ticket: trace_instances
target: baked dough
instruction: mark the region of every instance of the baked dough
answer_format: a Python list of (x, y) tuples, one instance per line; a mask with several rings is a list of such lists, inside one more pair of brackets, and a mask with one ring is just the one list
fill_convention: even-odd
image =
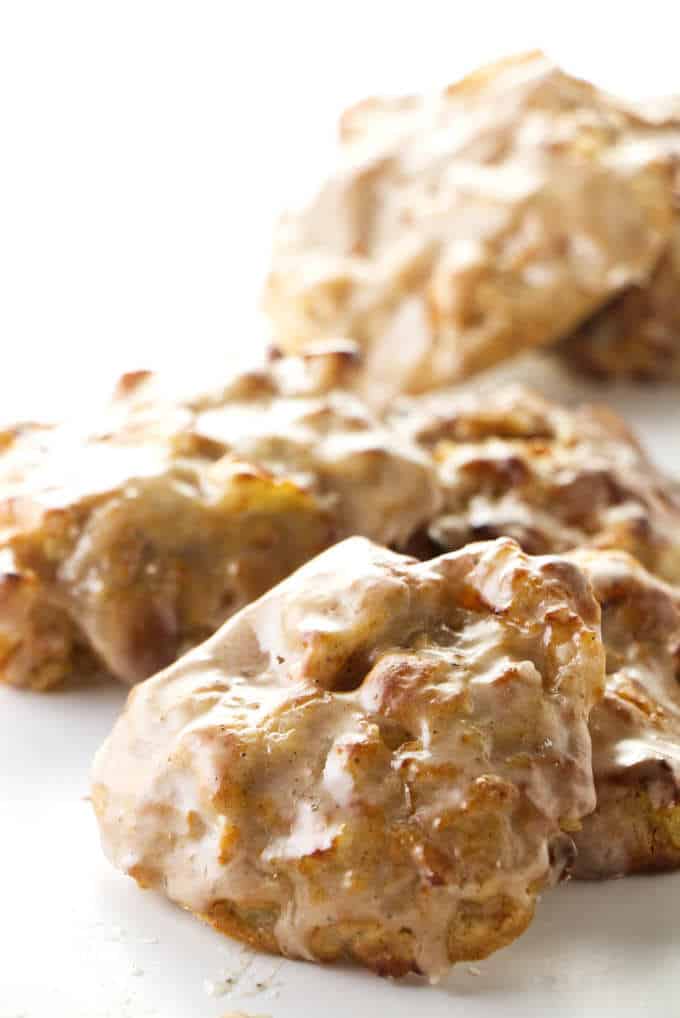
[(384, 406), (397, 391), (421, 392), (473, 374), (524, 349), (552, 342), (569, 333), (622, 289), (648, 277), (670, 235), (673, 221), (671, 164), (654, 123), (589, 84), (565, 74), (538, 52), (485, 67), (435, 96), (367, 100), (344, 115), (339, 165), (306, 209), (283, 220), (279, 230), (264, 303), (273, 320), (276, 342), (293, 351), (316, 339), (344, 335), (358, 340), (366, 354), (359, 385), (376, 404)]
[(611, 877), (642, 870), (659, 870), (680, 867), (680, 593), (649, 574), (632, 557), (620, 552), (578, 551), (568, 557), (587, 573), (602, 608), (602, 632), (607, 658), (607, 674), (604, 699), (594, 707), (590, 719), (597, 798), (597, 811), (584, 819), (582, 830), (575, 835), (578, 852), (574, 873), (580, 877)]
[(680, 216), (676, 216), (676, 223), (672, 243), (667, 247), (649, 279), (628, 289), (560, 344), (556, 348), (568, 365), (581, 373), (603, 380), (620, 378), (641, 381), (680, 381)]
[(630, 378), (642, 381), (680, 381), (680, 97), (670, 97), (647, 105), (640, 111), (646, 119), (656, 125), (659, 149), (666, 152), (674, 164), (674, 194), (675, 206), (674, 225), (669, 244), (665, 248), (650, 277), (628, 288), (560, 344), (557, 349), (570, 366), (581, 372), (604, 380), (612, 378)]
[(268, 951), (321, 962), (350, 957), (381, 974), (420, 972), (435, 980), (454, 961), (482, 958), (517, 937), (530, 921), (538, 893), (565, 872), (574, 846), (568, 834), (595, 805), (587, 717), (603, 683), (604, 665), (597, 604), (582, 573), (564, 559), (527, 557), (512, 540), (482, 543), (422, 564), (355, 537), (322, 554), (225, 624), (215, 637), (136, 689), (94, 765), (92, 795), (106, 854), (143, 887), (157, 888), (222, 931)]
[(266, 366), (234, 374), (216, 389), (198, 390), (193, 380), (187, 393), (169, 387), (163, 375), (137, 378), (127, 388), (125, 402), (133, 421), (126, 418), (122, 426), (158, 427), (156, 422), (167, 406), (169, 414), (189, 416), (185, 427), (228, 452), (269, 471), (274, 477), (291, 478), (304, 489), (317, 495), (331, 511), (336, 524), (338, 540), (356, 533), (382, 544), (401, 547), (419, 524), (438, 503), (437, 487), (429, 456), (404, 434), (396, 433), (346, 387), (353, 385), (360, 359), (355, 343), (338, 341), (315, 345), (301, 356), (282, 357), (274, 351)]
[[(567, 555), (590, 577), (601, 605), (608, 672), (605, 699), (590, 715), (598, 806), (575, 837), (579, 853), (574, 871), (579, 877), (611, 876), (642, 869), (667, 868), (680, 864), (680, 586), (670, 586), (659, 577), (680, 585), (680, 489), (657, 472), (619, 418), (610, 411), (592, 408), (566, 409), (522, 388), (509, 387), (495, 393), (460, 395), (445, 394), (403, 402), (394, 422), (429, 449), (438, 462), (446, 503), (445, 511), (414, 544), (413, 550), (425, 558), (437, 549), (460, 547), (470, 540), (506, 535), (516, 538), (529, 553), (562, 552), (569, 548), (588, 546)], [(659, 576), (654, 576), (626, 552), (631, 552)]]
[(401, 545), (438, 505), (436, 485), (427, 457), (406, 439), (390, 433), (351, 395), (326, 389), (337, 384), (351, 353), (340, 348), (272, 364), (234, 376), (218, 390), (178, 395), (161, 379), (143, 372), (125, 376), (107, 413), (85, 425), (20, 425), (0, 433), (0, 679), (39, 689), (50, 687), (78, 668), (100, 665), (127, 682), (136, 682), (169, 663), (182, 651), (206, 638), (227, 618), (331, 543), (357, 532), (388, 544)]
[(671, 583), (680, 583), (680, 486), (655, 468), (623, 421), (607, 407), (565, 408), (521, 387), (509, 386), (493, 391), (468, 394), (445, 393), (401, 402), (391, 416), (394, 425), (422, 444), (437, 460), (446, 506), (411, 548), (423, 558), (440, 550), (460, 547), (470, 541), (506, 535), (514, 538), (530, 553), (557, 553), (580, 546), (622, 549), (634, 555), (650, 570)]

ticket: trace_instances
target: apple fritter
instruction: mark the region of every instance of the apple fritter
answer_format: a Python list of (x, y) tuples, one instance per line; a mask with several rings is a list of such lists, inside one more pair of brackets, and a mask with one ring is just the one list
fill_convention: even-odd
[(368, 100), (344, 114), (339, 165), (306, 209), (284, 219), (277, 234), (273, 264), (265, 292), (265, 306), (273, 319), (276, 341), (287, 350), (298, 350), (312, 341), (343, 334), (357, 340), (365, 351), (365, 364), (356, 384), (378, 405), (385, 405), (397, 391), (418, 393), (472, 375), (524, 349), (551, 343), (570, 333), (618, 293), (648, 277), (669, 240), (673, 224), (672, 162), (654, 121), (585, 82), (569, 76), (537, 52), (484, 67), (436, 96)]
[(0, 679), (43, 690), (79, 668), (99, 665), (128, 683), (138, 681), (171, 662), (179, 653), (207, 637), (227, 618), (330, 544), (357, 532), (388, 544), (401, 545), (436, 507), (439, 493), (426, 455), (408, 440), (389, 432), (353, 396), (333, 389), (348, 353), (341, 349), (310, 355), (305, 361), (285, 360), (234, 376), (217, 390), (179, 395), (161, 379), (143, 372), (123, 377), (115, 400), (96, 420), (55, 426), (23, 424), (0, 433)]
[(641, 381), (679, 381), (680, 375), (680, 97), (672, 96), (646, 103), (638, 112), (655, 127), (659, 150), (666, 152), (674, 167), (673, 189), (675, 213), (671, 236), (651, 274), (636, 281), (558, 345), (557, 350), (570, 366), (580, 372), (600, 379), (625, 378)]
[(680, 381), (680, 216), (677, 216), (673, 240), (664, 252), (650, 277), (629, 288), (558, 345), (557, 349), (568, 365), (581, 373), (603, 380), (622, 378), (638, 381)]
[(582, 830), (574, 835), (578, 851), (574, 875), (586, 878), (619, 876), (636, 871), (680, 868), (680, 591), (655, 578), (626, 553), (582, 550), (568, 556), (588, 575), (602, 610), (602, 635), (606, 653), (606, 677), (604, 698), (594, 707), (590, 719), (597, 804), (595, 812), (583, 820)]
[(620, 549), (632, 553), (651, 571), (671, 583), (680, 583), (680, 485), (657, 470), (620, 417), (605, 407), (566, 408), (522, 387), (509, 386), (492, 391), (467, 394), (444, 393), (400, 402), (390, 415), (394, 425), (431, 452), (438, 466), (446, 506), (412, 545), (413, 552), (422, 556), (465, 545), (469, 541), (502, 536), (514, 537), (528, 553), (558, 553), (581, 546)]
[(604, 669), (598, 607), (582, 571), (562, 558), (529, 558), (510, 539), (478, 544), (422, 563), (355, 537), (322, 554), (226, 623), (209, 641), (131, 692), (125, 712), (95, 760), (92, 793), (105, 851), (114, 865), (233, 936), (268, 951), (315, 961), (353, 959), (381, 974), (422, 973), (436, 980), (452, 962), (483, 957), (517, 937), (530, 922), (538, 893), (561, 876), (574, 856), (570, 833), (595, 805), (587, 717), (602, 688)]

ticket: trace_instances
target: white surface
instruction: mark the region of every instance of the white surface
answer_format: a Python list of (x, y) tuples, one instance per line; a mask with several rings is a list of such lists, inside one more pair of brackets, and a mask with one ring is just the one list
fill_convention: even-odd
[[(398, 985), (352, 969), (327, 969), (250, 954), (116, 872), (102, 859), (86, 794), (89, 759), (122, 704), (124, 691), (112, 682), (43, 696), (1, 689), (0, 798), (3, 814), (0, 874), (2, 893), (2, 949), (0, 953), (0, 1018), (216, 1018), (236, 1009), (273, 1018), (366, 1018), (380, 1012), (393, 1018), (539, 1018), (586, 1018), (607, 1015), (675, 1018), (680, 1012), (676, 999), (680, 874), (632, 879), (604, 884), (569, 884), (544, 897), (533, 925), (517, 943), (476, 966), (460, 965), (446, 983), (435, 989), (410, 980)], [(232, 992), (216, 998), (209, 991), (229, 976), (238, 980)]]
[[(275, 212), (318, 170), (332, 142), (334, 117), (342, 105), (370, 92), (408, 89), (447, 81), (486, 58), (540, 43), (570, 67), (630, 93), (679, 88), (675, 4), (571, 3), (569, 7), (526, 3), (298, 3), (48, 2), (0, 3), (0, 345), (3, 356), (1, 415), (37, 415), (71, 408), (111, 385), (111, 372), (142, 365), (228, 358), (261, 342), (255, 306)], [(39, 696), (0, 688), (0, 1018), (217, 1018), (234, 1009), (281, 1018), (389, 1015), (393, 1018), (503, 1018), (552, 1015), (573, 1018), (680, 1015), (675, 989), (680, 933), (680, 875), (564, 887), (545, 898), (530, 932), (510, 948), (475, 967), (464, 965), (439, 989), (385, 982), (360, 972), (254, 958), (113, 871), (101, 856), (86, 794), (88, 762), (123, 702), (124, 690), (107, 683)], [(637, 425), (658, 460), (680, 475), (680, 393), (647, 389), (604, 392)], [(533, 366), (526, 371), (551, 391), (575, 399), (563, 379)], [(225, 976), (239, 977), (232, 995), (211, 996)]]

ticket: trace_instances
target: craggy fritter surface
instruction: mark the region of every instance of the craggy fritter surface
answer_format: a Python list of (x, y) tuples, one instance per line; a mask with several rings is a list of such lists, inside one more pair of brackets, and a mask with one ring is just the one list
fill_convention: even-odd
[(95, 761), (92, 794), (106, 854), (116, 866), (227, 932), (265, 950), (317, 961), (351, 958), (382, 974), (422, 973), (437, 979), (453, 961), (481, 958), (515, 938), (530, 921), (538, 892), (562, 874), (574, 851), (569, 832), (595, 806), (587, 716), (602, 687), (604, 664), (597, 604), (581, 571), (561, 558), (529, 558), (509, 539), (481, 544), (422, 563), (354, 537), (321, 555), (231, 620), (209, 641), (131, 692), (126, 709)]
[(659, 146), (664, 147), (673, 161), (675, 169), (673, 189), (675, 209), (674, 226), (670, 239), (650, 276), (640, 280), (596, 314), (557, 347), (559, 354), (576, 370), (603, 380), (614, 378), (629, 378), (641, 381), (680, 381), (680, 98), (675, 97), (655, 108), (644, 109), (643, 115), (657, 125)]
[(344, 115), (339, 166), (305, 210), (282, 221), (264, 301), (280, 345), (295, 351), (315, 339), (344, 335), (357, 340), (367, 354), (358, 385), (380, 406), (397, 391), (420, 392), (471, 375), (524, 349), (552, 342), (569, 333), (623, 289), (648, 277), (670, 237), (673, 223), (672, 161), (653, 121), (593, 87), (561, 71), (540, 54), (532, 53), (483, 68), (436, 96), (366, 101)]
[(169, 664), (179, 653), (210, 635), (224, 620), (330, 544), (357, 532), (388, 544), (401, 545), (437, 505), (438, 494), (427, 457), (408, 441), (389, 433), (353, 396), (326, 389), (339, 381), (349, 352), (342, 350), (275, 362), (266, 367), (237, 375), (217, 391), (181, 396), (164, 390), (164, 380), (143, 372), (123, 377), (116, 398), (100, 419), (78, 426), (20, 425), (0, 433), (0, 679), (37, 688), (51, 687), (83, 663), (100, 666), (132, 683)]
[(603, 380), (625, 378), (640, 381), (680, 381), (680, 217), (678, 217), (673, 243), (666, 249), (650, 278), (628, 289), (560, 344), (556, 349), (569, 365), (581, 373)]
[(223, 450), (258, 465), (276, 477), (291, 478), (306, 491), (315, 493), (333, 515), (339, 539), (357, 534), (386, 545), (402, 547), (416, 527), (439, 502), (429, 457), (411, 439), (385, 425), (361, 400), (343, 387), (353, 385), (359, 360), (355, 343), (335, 341), (314, 347), (299, 357), (283, 357), (274, 352), (264, 368), (236, 373), (217, 388), (196, 392), (194, 382), (188, 394), (167, 389), (163, 376), (135, 376), (125, 389), (125, 427), (150, 424), (153, 428), (166, 411), (182, 425)]
[(530, 553), (558, 553), (580, 546), (622, 549), (634, 555), (650, 570), (671, 583), (680, 583), (680, 486), (655, 468), (622, 420), (605, 406), (568, 409), (521, 387), (509, 386), (494, 391), (460, 395), (446, 393), (402, 402), (390, 416), (394, 424), (429, 450), (437, 461), (446, 507), (411, 547), (421, 558), (441, 550), (461, 547), (470, 541), (501, 536), (513, 537)]
[(602, 610), (602, 636), (606, 651), (607, 671), (604, 699), (593, 708), (590, 719), (597, 801), (597, 811), (584, 819), (582, 830), (575, 835), (578, 852), (574, 873), (581, 878), (617, 876), (636, 871), (680, 867), (680, 592), (656, 579), (625, 553), (581, 550), (568, 557), (588, 575)]

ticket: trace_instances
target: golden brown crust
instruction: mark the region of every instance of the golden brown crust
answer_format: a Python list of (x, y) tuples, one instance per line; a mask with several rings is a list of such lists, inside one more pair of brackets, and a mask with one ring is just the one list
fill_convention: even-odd
[(77, 649), (77, 630), (65, 611), (47, 601), (42, 593), (39, 580), (32, 571), (20, 571), (7, 554), (4, 569), (0, 576), (0, 673), (8, 682), (19, 685), (27, 685), (36, 690), (48, 689), (61, 679), (64, 673), (74, 665)]
[[(279, 954), (273, 930), (276, 913), (267, 913), (266, 909), (244, 910), (240, 911), (232, 902), (215, 902), (207, 912), (198, 916), (222, 934), (240, 941), (253, 949), (273, 954)], [(253, 917), (256, 911), (257, 918)]]
[(625, 553), (580, 550), (569, 556), (588, 576), (602, 608), (602, 634), (608, 660), (604, 698), (594, 708), (589, 721), (593, 744), (593, 765), (598, 799), (597, 810), (583, 820), (582, 829), (574, 835), (578, 853), (573, 873), (582, 878), (617, 876), (638, 871), (671, 869), (680, 866), (680, 593), (652, 576)]
[(460, 395), (450, 393), (402, 402), (391, 415), (392, 422), (422, 444), (436, 458), (445, 501), (444, 511), (412, 547), (425, 557), (436, 549), (461, 547), (468, 541), (503, 536), (514, 537), (529, 553), (558, 553), (580, 546), (623, 549), (634, 555), (649, 569), (670, 582), (680, 583), (680, 487), (655, 468), (621, 418), (605, 407), (582, 407), (572, 411), (525, 389), (511, 386), (488, 392)]
[(621, 378), (648, 381), (680, 381), (680, 96), (648, 102), (639, 112), (652, 126), (659, 144), (670, 157), (674, 170), (673, 189), (675, 213), (671, 236), (652, 272), (629, 287), (558, 345), (557, 352), (571, 368), (601, 380)]
[(601, 879), (635, 873), (660, 872), (678, 869), (680, 865), (680, 804), (664, 807), (654, 806), (643, 784), (639, 787), (620, 788), (617, 796), (604, 799), (591, 817), (586, 818), (583, 833), (576, 836), (580, 846), (573, 874), (578, 879)]
[(296, 359), (280, 359), (229, 378), (219, 389), (177, 391), (151, 372), (136, 372), (121, 378), (114, 400), (103, 414), (78, 426), (19, 425), (2, 433), (0, 454), (0, 680), (43, 690), (70, 674), (76, 652), (85, 649), (101, 666), (132, 683), (169, 664), (179, 653), (210, 635), (224, 620), (334, 541), (356, 532), (399, 546), (437, 505), (438, 491), (428, 460), (416, 446), (387, 431), (353, 396), (335, 390), (356, 357), (349, 344), (337, 344)]
[(557, 351), (569, 366), (582, 373), (601, 380), (624, 378), (645, 382), (660, 381), (667, 382), (680, 380), (680, 219), (673, 242), (664, 253), (649, 279), (628, 289), (585, 323), (574, 333), (559, 344)]
[(377, 404), (386, 405), (397, 391), (420, 392), (466, 377), (522, 350), (559, 340), (625, 288), (647, 278), (670, 237), (673, 222), (672, 164), (658, 124), (590, 85), (562, 72), (538, 52), (484, 67), (438, 96), (364, 100), (342, 117), (340, 164), (305, 210), (282, 221), (265, 297), (279, 343), (294, 351), (317, 339), (347, 334), (361, 343), (367, 360), (355, 383)]
[[(568, 556), (590, 577), (603, 612), (603, 633), (609, 672), (604, 701), (594, 709), (591, 720), (598, 808), (575, 837), (579, 852), (575, 868), (577, 876), (609, 876), (638, 870), (676, 867), (680, 858), (678, 828), (680, 801), (680, 616), (676, 607), (680, 582), (680, 498), (676, 484), (656, 471), (622, 421), (604, 407), (569, 411), (525, 390), (510, 388), (493, 393), (463, 396), (449, 394), (405, 402), (393, 419), (430, 450), (439, 463), (446, 509), (413, 544), (413, 551), (425, 559), (442, 547), (458, 547), (475, 538), (510, 535), (532, 553), (561, 552), (582, 546)], [(631, 553), (662, 579), (654, 577), (620, 548)]]
[(489, 542), (422, 564), (355, 537), (318, 557), (225, 625), (210, 641), (131, 693), (125, 713), (95, 761), (92, 796), (106, 852), (113, 862), (145, 886), (156, 887), (221, 930), (258, 947), (320, 962), (351, 958), (381, 974), (423, 973), (437, 978), (452, 961), (481, 958), (514, 939), (528, 925), (538, 892), (562, 875), (571, 861), (569, 833), (594, 806), (587, 715), (601, 691), (603, 660), (597, 604), (582, 573), (565, 559), (530, 559), (511, 541)]
[(82, 646), (112, 673), (131, 683), (145, 677), (172, 661), (182, 649), (209, 635), (227, 615), (263, 592), (306, 559), (332, 542), (335, 535), (332, 518), (311, 497), (293, 486), (256, 473), (247, 465), (224, 463), (210, 494), (201, 493), (199, 484), (209, 482), (213, 467), (195, 469), (187, 460), (170, 464), (161, 454), (155, 476), (138, 477), (132, 471), (123, 484), (39, 514), (29, 522), (15, 523), (5, 543), (17, 566), (3, 573), (0, 603), (0, 627), (6, 640), (0, 676), (8, 682), (44, 690), (72, 673), (76, 648)]
[[(503, 896), (499, 896), (481, 906), (477, 903), (468, 903), (459, 913), (449, 932), (449, 957), (452, 963), (463, 961), (478, 961), (488, 957), (491, 953), (508, 945), (525, 931), (533, 919), (535, 908), (533, 903), (524, 909), (518, 909), (513, 902)], [(461, 951), (460, 944), (466, 945)]]

